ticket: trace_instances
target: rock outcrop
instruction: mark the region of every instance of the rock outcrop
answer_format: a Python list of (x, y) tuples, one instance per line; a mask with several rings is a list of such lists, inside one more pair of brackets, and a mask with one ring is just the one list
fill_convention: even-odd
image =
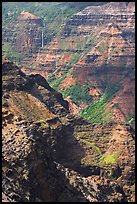
[[(119, 121), (125, 121), (129, 116), (134, 116), (135, 108), (135, 95), (134, 91), (135, 77), (135, 3), (133, 2), (125, 3), (127, 2), (111, 2), (100, 6), (90, 6), (72, 16), (72, 18), (67, 22), (62, 31), (62, 35), (59, 37), (55, 37), (53, 41), (49, 45), (45, 45), (33, 59), (27, 59), (27, 61), (32, 63), (35, 68), (31, 70), (27, 68), (23, 68), (23, 72), (35, 74), (40, 72), (44, 77), (50, 81), (55, 81), (60, 82), (58, 86), (62, 90), (69, 87), (77, 82), (81, 84), (87, 83), (92, 91), (97, 94), (92, 94), (93, 101), (95, 101), (102, 96), (106, 89), (108, 89), (108, 83), (122, 88), (110, 99), (109, 108), (114, 109), (112, 119)], [(84, 107), (81, 103), (80, 108)], [(71, 70), (69, 74), (67, 72)]]
[(21, 53), (23, 57), (24, 56), (32, 56), (32, 53), (35, 53), (42, 45), (42, 33), (43, 23), (42, 19), (28, 12), (22, 11), (24, 12), (21, 12), (17, 19), (14, 23), (9, 23), (11, 24), (7, 27), (4, 27), (3, 30), (3, 42), (10, 43), (13, 48), (17, 53)]
[[(135, 136), (134, 130), (129, 125), (119, 124), (119, 122), (124, 121), (130, 116), (134, 116), (135, 106), (135, 76), (134, 72), (135, 68), (135, 56), (134, 52), (135, 42), (135, 23), (134, 19), (135, 15), (135, 2), (111, 2), (100, 6), (91, 6), (74, 15), (67, 23), (64, 27), (60, 36), (56, 36), (52, 42), (43, 46), (42, 41), (42, 29), (43, 23), (40, 18), (27, 12), (22, 12), (14, 25), (10, 24), (4, 31), (4, 42), (10, 42), (15, 46), (17, 52), (23, 53), (27, 52), (31, 56), (25, 55), (27, 57), (22, 61), (25, 65), (21, 69), (7, 59), (3, 58), (2, 79), (2, 161), (2, 174), (3, 202), (85, 202), (135, 202)], [(69, 96), (64, 100), (61, 94), (51, 87), (50, 83), (57, 86), (59, 91), (63, 91), (79, 82), (81, 86), (86, 83), (89, 87), (89, 93), (95, 103), (100, 99), (100, 104), (104, 99), (108, 99), (101, 107), (97, 106), (96, 110), (101, 108), (101, 115), (104, 109), (104, 114), (107, 119), (107, 113), (112, 114), (111, 117), (115, 122), (100, 123), (98, 124), (89, 123), (78, 115), (81, 110), (90, 104), (82, 101), (76, 105)], [(92, 112), (90, 116), (95, 115), (95, 119), (98, 115)], [(31, 68), (27, 65), (31, 64)]]
[[(66, 110), (59, 102), (63, 100), (60, 95), (60, 100), (57, 100), (58, 96), (54, 92), (43, 77), (39, 75), (33, 75), (27, 76), (14, 64), (7, 59), (3, 59), (3, 78), (4, 83), (3, 87), (2, 104), (3, 105), (2, 112), (3, 116), (2, 131), (2, 186), (3, 192), (2, 196), (3, 202), (66, 202), (120, 202), (135, 201), (134, 195), (135, 191), (134, 186), (134, 131), (128, 127), (114, 123), (107, 124), (106, 126), (99, 125), (99, 126), (88, 123), (80, 117), (75, 117)], [(21, 80), (17, 87), (16, 85)], [(13, 84), (11, 87), (11, 81)]]

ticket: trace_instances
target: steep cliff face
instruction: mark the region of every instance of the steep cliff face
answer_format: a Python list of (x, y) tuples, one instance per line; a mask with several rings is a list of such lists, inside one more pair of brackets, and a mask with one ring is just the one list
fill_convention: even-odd
[[(128, 121), (134, 117), (135, 105), (135, 94), (134, 90), (135, 80), (135, 75), (134, 71), (135, 65), (135, 3), (133, 2), (125, 3), (127, 2), (111, 2), (100, 6), (90, 6), (72, 16), (72, 17), (66, 24), (62, 26), (61, 34), (54, 37), (53, 41), (39, 49), (38, 53), (24, 59), (22, 63), (26, 65), (21, 69), (28, 74), (40, 74), (49, 81), (49, 82), (55, 89), (59, 89), (68, 100), (71, 106), (71, 112), (75, 112), (78, 116), (80, 114), (87, 119), (89, 119), (94, 122), (102, 122), (111, 120), (122, 121), (128, 120)], [(88, 117), (92, 114), (89, 107), (102, 98), (106, 97), (107, 94), (107, 100), (103, 104), (105, 110), (100, 120)], [(79, 93), (74, 100), (73, 91), (77, 85), (79, 83), (82, 87), (80, 91), (85, 91), (84, 86), (85, 83), (88, 88), (83, 98), (88, 98), (84, 101), (79, 100)], [(27, 19), (29, 15), (31, 18), (40, 21), (35, 17), (30, 14), (27, 16), (25, 11), (19, 18)], [(98, 114), (102, 114), (101, 107), (100, 105), (100, 110)], [(81, 114), (81, 110), (85, 109), (84, 113)], [(36, 36), (39, 32), (35, 32)]]
[(134, 184), (134, 165), (135, 161), (134, 154), (134, 131), (128, 126), (121, 125), (114, 123), (109, 123), (106, 125), (92, 125), (79, 117), (75, 117), (69, 113), (67, 103), (60, 94), (53, 90), (42, 76), (38, 75), (34, 75), (26, 76), (17, 66), (7, 59), (3, 58), (3, 74), (2, 78), (3, 82), (2, 109), (3, 118), (2, 129), (2, 177), (3, 201), (16, 202), (74, 202), (118, 202), (135, 201), (134, 195), (135, 191)]
[[(110, 23), (110, 21), (113, 22), (111, 21), (118, 23), (122, 23), (123, 30), (127, 29), (126, 27), (126, 23), (128, 22), (124, 21), (129, 17), (130, 21), (132, 19), (134, 19), (135, 6), (135, 2), (128, 2), (130, 3), (122, 2), (109, 2), (109, 3), (99, 6), (89, 6), (80, 12), (74, 15), (74, 18), (69, 22), (72, 22), (73, 25), (78, 25), (83, 24), (84, 21), (85, 23), (85, 24), (90, 26), (99, 24), (101, 25), (105, 23)], [(132, 20), (132, 29), (134, 25), (134, 20)], [(96, 16), (100, 17), (98, 23), (97, 20)]]
[[(100, 65), (108, 63), (117, 63), (116, 66), (120, 66), (120, 62), (122, 64), (125, 58), (134, 68), (134, 53), (135, 35), (134, 37), (135, 31), (135, 6), (134, 2), (130, 2), (128, 5), (124, 2), (113, 2), (100, 6), (91, 6), (86, 8), (82, 11), (74, 15), (72, 19), (66, 24), (64, 31), (64, 36), (81, 36), (81, 43), (82, 41), (82, 35), (85, 39), (88, 36), (93, 38), (89, 38), (86, 43), (86, 47), (88, 46), (89, 50), (92, 49), (92, 51), (87, 56), (87, 62), (100, 61), (100, 64), (93, 63), (94, 66)], [(91, 47), (92, 43), (94, 43), (94, 48)], [(74, 43), (76, 43), (74, 39)], [(82, 33), (85, 32), (87, 33)]]
[[(52, 38), (60, 32), (63, 25), (62, 24), (66, 22), (66, 20), (70, 18), (73, 14), (82, 9), (86, 6), (90, 5), (99, 4), (103, 4), (103, 2), (95, 3), (97, 2), (77, 2), (79, 3), (71, 2), (33, 2), (18, 2), (12, 3), (2, 2), (2, 13), (3, 45), (3, 53), (9, 58), (13, 61), (21, 65), (25, 57), (27, 58), (26, 61), (31, 56), (30, 52), (36, 53), (36, 49), (34, 49), (34, 44), (33, 40), (39, 45), (39, 26), (41, 25), (40, 18), (42, 19), (41, 42), (41, 48), (46, 42), (46, 44), (51, 41)], [(20, 43), (20, 38), (21, 36), (21, 44), (15, 43), (16, 37)], [(23, 39), (20, 32), (25, 33)], [(21, 55), (17, 50), (22, 50)], [(31, 19), (31, 23), (27, 21)], [(24, 28), (24, 30), (21, 26), (21, 23)], [(36, 34), (33, 36), (34, 32)], [(38, 46), (35, 48), (40, 48)], [(31, 33), (32, 39), (30, 36)], [(18, 23), (20, 24), (19, 27)], [(24, 38), (26, 39), (25, 42)], [(20, 47), (23, 46), (23, 48)], [(18, 34), (18, 39), (17, 37)]]
[[(41, 76), (27, 76), (21, 72), (21, 70), (10, 61), (3, 58), (3, 110), (2, 108), (3, 116), (3, 161), (3, 201), (10, 201), (8, 202), (17, 201), (15, 202), (42, 201), (51, 202), (60, 200), (60, 195), (62, 200), (66, 198), (71, 201), (76, 201), (81, 200), (79, 192), (77, 195), (77, 190), (71, 194), (71, 190), (69, 190), (69, 185), (65, 179), (64, 175), (57, 168), (54, 162), (55, 148), (56, 140), (58, 136), (56, 132), (61, 133), (63, 126), (60, 119), (58, 117), (54, 112), (54, 110), (60, 110), (59, 114), (63, 116), (67, 114), (67, 113), (63, 107), (58, 101), (62, 102), (63, 100), (60, 94), (54, 91), (48, 84)], [(45, 89), (42, 91), (42, 86)]]
[[(134, 93), (135, 87), (135, 44), (134, 39), (132, 33), (125, 37), (123, 36), (122, 31), (116, 24), (109, 24), (108, 27), (101, 31), (97, 37), (99, 41), (94, 47), (91, 52), (88, 52), (87, 55), (80, 60), (78, 62), (73, 68), (73, 76), (75, 80), (82, 84), (87, 83), (92, 85), (90, 94), (95, 98), (100, 96), (109, 89), (109, 86), (114, 85), (113, 90), (116, 86), (120, 86), (117, 92), (109, 99), (110, 109), (114, 106), (114, 110), (112, 118), (119, 121), (123, 121), (130, 115), (134, 115), (135, 109), (135, 91)], [(115, 103), (117, 106), (116, 108)]]
[(25, 56), (27, 57), (32, 55), (32, 53), (35, 53), (42, 45), (42, 36), (43, 20), (38, 17), (28, 12), (23, 11), (20, 14), (16, 20), (16, 21), (11, 23), (7, 26), (4, 26), (3, 29), (3, 41), (5, 52), (8, 52), (8, 50), (12, 51), (12, 56), (14, 60), (15, 57), (15, 61), (21, 61)]
[(15, 46), (17, 51), (20, 52), (29, 52), (29, 53), (33, 52), (38, 49), (38, 48), (42, 46), (42, 33), (41, 29), (43, 25), (43, 24), (42, 20), (38, 17), (33, 15), (28, 12), (21, 12), (20, 16), (17, 18), (16, 25), (17, 36), (16, 37), (16, 44)]
[[(125, 121), (130, 116), (134, 116), (135, 108), (135, 95), (134, 90), (135, 80), (135, 71), (134, 73), (135, 65), (135, 5), (133, 1), (128, 4), (124, 2), (112, 2), (101, 6), (91, 6), (86, 8), (82, 11), (74, 15), (72, 19), (68, 21), (62, 33), (63, 36), (60, 42), (58, 42), (58, 49), (62, 46), (63, 42), (67, 42), (65, 46), (70, 45), (69, 49), (75, 49), (76, 52), (75, 59), (71, 61), (71, 55), (69, 55), (70, 59), (68, 63), (66, 63), (66, 69), (71, 66), (72, 68), (71, 72), (65, 75), (67, 79), (63, 79), (59, 85), (59, 88), (62, 88), (62, 92), (64, 92), (64, 84), (66, 84), (66, 88), (73, 86), (67, 82), (71, 78), (82, 85), (86, 82), (90, 88), (90, 94), (92, 97), (93, 101), (95, 101), (106, 94), (110, 94), (109, 102), (106, 108), (112, 111), (112, 117), (108, 117), (120, 121)], [(59, 79), (60, 74), (56, 75), (53, 76)], [(61, 66), (58, 59), (57, 63), (60, 68)], [(80, 46), (77, 52), (76, 50), (76, 46)], [(111, 88), (113, 93), (108, 89), (112, 86), (114, 88)], [(80, 103), (81, 108), (84, 106)], [(62, 70), (59, 72), (63, 72), (63, 68)]]
[[(10, 24), (4, 31), (4, 41), (13, 44), (21, 55), (27, 52), (31, 55), (26, 57), (21, 63), (26, 64), (21, 69), (7, 59), (3, 58), (2, 79), (2, 123), (2, 169), (3, 201), (16, 202), (97, 202), (127, 202), (135, 201), (135, 136), (134, 129), (129, 125), (125, 124), (125, 120), (129, 119), (129, 124), (132, 124), (135, 107), (135, 76), (134, 72), (135, 66), (135, 56), (134, 52), (135, 42), (135, 38), (134, 34), (135, 30), (134, 18), (135, 14), (135, 6), (134, 2), (113, 2), (99, 6), (91, 6), (74, 15), (63, 27), (61, 35), (55, 36), (52, 42), (42, 47), (42, 29), (43, 23), (41, 19), (27, 12), (22, 12), (14, 25)], [(79, 116), (80, 114), (85, 118), (93, 123), (88, 122)], [(40, 48), (39, 52), (34, 54), (38, 48)], [(57, 92), (56, 89), (62, 93)]]

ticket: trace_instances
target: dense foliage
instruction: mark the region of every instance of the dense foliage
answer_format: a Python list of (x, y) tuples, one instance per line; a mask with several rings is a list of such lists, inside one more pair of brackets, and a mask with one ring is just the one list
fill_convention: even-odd
[(117, 84), (109, 84), (109, 86), (106, 90), (101, 98), (94, 103), (92, 104), (87, 108), (81, 111), (81, 116), (88, 120), (89, 121), (93, 123), (103, 123), (109, 121), (111, 117), (111, 110), (106, 111), (107, 107), (107, 104), (111, 97), (112, 98), (121, 88), (122, 87), (115, 85)]
[(67, 95), (68, 97), (69, 95), (73, 102), (74, 101), (76, 103), (78, 103), (79, 99), (81, 101), (91, 102), (92, 100), (92, 98), (89, 94), (89, 90), (90, 90), (88, 85), (87, 84), (81, 85), (79, 83), (75, 83), (77, 84), (71, 86), (71, 87), (68, 88), (63, 91), (63, 95), (66, 99)]

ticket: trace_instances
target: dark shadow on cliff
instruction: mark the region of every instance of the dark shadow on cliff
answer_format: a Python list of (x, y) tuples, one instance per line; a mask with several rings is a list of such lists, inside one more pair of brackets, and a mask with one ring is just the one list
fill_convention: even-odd
[[(100, 168), (97, 166), (82, 166), (81, 164), (81, 160), (84, 156), (85, 155), (85, 151), (77, 140), (74, 135), (74, 129), (75, 125), (83, 125), (88, 123), (83, 119), (79, 118), (75, 118), (71, 117), (71, 122), (69, 122), (69, 125), (63, 125), (61, 129), (55, 129), (51, 130), (51, 134), (53, 139), (54, 137), (55, 144), (54, 148), (51, 148), (51, 155), (54, 159), (56, 161), (66, 167), (76, 171), (84, 176), (97, 175), (101, 174), (100, 173)], [(60, 117), (65, 116), (69, 113), (69, 105), (67, 101), (63, 99), (62, 94), (53, 89), (48, 83), (45, 78), (38, 74), (34, 75), (32, 75), (28, 76), (27, 82), (25, 87), (28, 92), (45, 104), (46, 107), (53, 113)], [(37, 86), (33, 86), (36, 85), (37, 83)], [(51, 146), (51, 144), (48, 145)]]
[[(70, 185), (69, 181), (66, 177), (64, 172), (61, 171), (62, 167), (61, 166), (59, 170), (56, 165), (53, 158), (57, 156), (57, 155), (54, 156), (53, 153), (55, 149), (50, 147), (49, 143), (43, 135), (43, 133), (39, 131), (36, 126), (36, 128), (35, 128), (29, 132), (28, 133), (28, 137), (33, 134), (34, 144), (31, 152), (27, 157), (27, 163), (29, 174), (28, 185), (28, 189), (30, 193), (30, 196), (29, 201), (34, 202), (38, 201), (39, 202), (88, 202), (84, 197), (77, 189)], [(52, 134), (50, 136), (52, 140), (53, 133), (55, 136), (55, 132), (54, 131), (52, 132), (48, 132)], [(56, 134), (57, 140), (59, 136), (58, 134), (58, 136)], [(65, 149), (63, 154), (67, 153), (66, 152)], [(60, 131), (57, 132), (60, 133)]]
[[(85, 151), (77, 139), (75, 138), (74, 133), (74, 128), (75, 124), (73, 124), (78, 122), (76, 118), (72, 123), (72, 125), (67, 126), (64, 126), (62, 131), (57, 133), (58, 134), (56, 148), (56, 158), (55, 160), (64, 166), (73, 170), (82, 175), (86, 177), (93, 175), (100, 175), (100, 167), (98, 166), (85, 166), (81, 164), (81, 159), (84, 158), (85, 154)], [(84, 120), (82, 125), (83, 125), (85, 121)], [(81, 121), (82, 123), (82, 118)]]

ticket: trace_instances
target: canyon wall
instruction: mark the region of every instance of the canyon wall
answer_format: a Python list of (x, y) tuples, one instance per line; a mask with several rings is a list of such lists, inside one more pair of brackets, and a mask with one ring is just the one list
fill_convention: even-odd
[(2, 175), (2, 200), (10, 202), (77, 202), (130, 202), (135, 200), (135, 186), (134, 182), (135, 178), (135, 156), (134, 131), (128, 126), (115, 123), (109, 123), (105, 125), (94, 125), (86, 121), (79, 117), (74, 117), (65, 107), (60, 94), (53, 90), (42, 76), (38, 75), (33, 75), (27, 76), (13, 63), (7, 59), (3, 58), (3, 68), (2, 77), (3, 81), (2, 108)]
[(28, 12), (22, 11), (15, 22), (11, 23), (6, 27), (6, 25), (3, 29), (3, 42), (6, 43), (10, 43), (10, 44), (15, 52), (20, 53), (24, 56), (30, 56), (38, 50), (42, 45), (42, 34), (43, 20), (38, 17)]
[[(54, 37), (52, 41), (46, 45), (40, 44), (41, 40), (41, 35), (39, 30), (42, 25), (39, 18), (25, 12), (21, 14), (19, 18), (18, 38), (13, 38), (16, 43), (16, 49), (20, 49), (20, 44), (22, 50), (24, 49), (33, 50), (30, 55), (23, 58), (21, 62), (23, 65), (22, 70), (27, 74), (40, 74), (47, 79), (55, 88), (59, 88), (62, 92), (66, 89), (77, 83), (84, 84), (84, 83), (88, 84), (93, 101), (98, 100), (108, 88), (115, 85), (119, 91), (109, 100), (109, 109), (114, 108), (112, 118), (118, 119), (118, 121), (125, 121), (128, 117), (132, 117), (134, 115), (135, 107), (134, 99), (135, 100), (134, 86), (135, 84), (135, 3), (133, 2), (125, 3), (127, 2), (112, 2), (98, 6), (89, 6), (72, 16), (70, 20), (68, 20), (66, 24), (62, 26), (61, 34)], [(37, 21), (38, 28), (35, 28), (35, 36), (40, 40), (34, 42), (33, 38), (27, 34), (28, 38), (24, 33), (24, 41), (20, 36), (21, 19), (24, 19), (23, 22), (28, 22), (29, 15), (32, 20)], [(87, 104), (79, 104), (80, 108), (87, 106)], [(28, 29), (24, 29), (23, 33), (28, 32)], [(37, 49), (32, 49), (37, 43)], [(28, 24), (29, 29), (32, 24)], [(21, 44), (19, 39), (21, 39), (23, 44)]]
[[(135, 111), (135, 2), (111, 2), (104, 5), (98, 6), (90, 6), (72, 16), (72, 18), (62, 28), (61, 35), (56, 36), (49, 44), (43, 46), (42, 39), (42, 34), (43, 24), (42, 20), (38, 17), (25, 11), (20, 14), (15, 23), (11, 23), (8, 27), (3, 29), (3, 41), (13, 46), (23, 57), (21, 61), (22, 67), (20, 68), (7, 59), (3, 58), (2, 77), (2, 142), (3, 146), (2, 151), (2, 201), (17, 202), (123, 202), (135, 202), (135, 133), (133, 128), (125, 122), (130, 116), (130, 122), (132, 122)], [(90, 96), (87, 101), (81, 100), (72, 94), (79, 88), (80, 94), (76, 92), (80, 97), (83, 93), (80, 87), (84, 87)], [(63, 100), (63, 96), (70, 88), (74, 88), (72, 93), (68, 92), (67, 98)], [(79, 116), (81, 112), (86, 119), (90, 118), (91, 123)], [(75, 103), (72, 99), (72, 95), (76, 101)]]

